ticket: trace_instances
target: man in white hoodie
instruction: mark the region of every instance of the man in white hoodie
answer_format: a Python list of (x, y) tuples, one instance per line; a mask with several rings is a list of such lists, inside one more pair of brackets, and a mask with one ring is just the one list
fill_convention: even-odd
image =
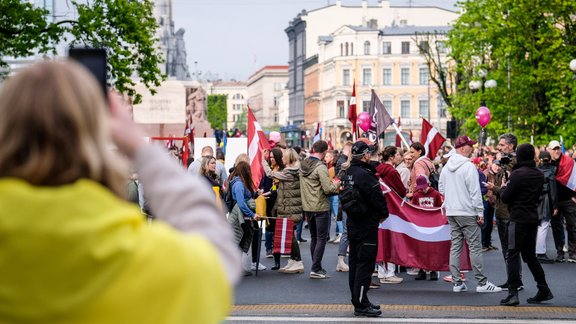
[(476, 292), (499, 292), (503, 290), (489, 282), (486, 276), (482, 273), (483, 263), (481, 248), (481, 230), (479, 224), (483, 223), (483, 204), (480, 189), (479, 176), (475, 167), (469, 159), (473, 151), (473, 145), (477, 143), (465, 135), (457, 138), (455, 144), (456, 151), (449, 159), (440, 176), (439, 191), (445, 196), (444, 205), (451, 230), (450, 268), (451, 272), (454, 292), (463, 292), (468, 290), (460, 275), (461, 254), (463, 246), (463, 239), (467, 242), (470, 252), (470, 258), (478, 284), (476, 288)]

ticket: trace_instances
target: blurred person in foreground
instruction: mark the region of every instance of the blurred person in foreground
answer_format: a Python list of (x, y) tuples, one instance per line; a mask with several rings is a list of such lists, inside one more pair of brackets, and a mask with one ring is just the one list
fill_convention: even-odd
[[(143, 131), (131, 120), (128, 110), (117, 95), (111, 93), (108, 105), (96, 81), (81, 66), (68, 62), (46, 62), (31, 66), (6, 81), (0, 93), (0, 135), (0, 235), (2, 239), (0, 288), (0, 317), (4, 322), (33, 323), (62, 322), (71, 323), (179, 323), (183, 322), (222, 323), (231, 307), (232, 287), (239, 277), (240, 264), (230, 229), (214, 201), (212, 189), (201, 178), (189, 175), (159, 148), (145, 143)], [(137, 208), (124, 199), (126, 164), (108, 145), (113, 142), (123, 155), (133, 160), (141, 182), (146, 184), (147, 196), (159, 221), (147, 225)]]

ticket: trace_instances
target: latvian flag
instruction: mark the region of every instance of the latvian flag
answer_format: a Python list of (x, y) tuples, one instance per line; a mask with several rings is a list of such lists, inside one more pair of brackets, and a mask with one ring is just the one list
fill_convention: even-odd
[(250, 108), (248, 106), (248, 154), (250, 162), (253, 183), (255, 188), (258, 188), (262, 177), (264, 173), (262, 165), (262, 151), (265, 149), (270, 149), (269, 144), (260, 126)]
[(427, 156), (429, 159), (434, 160), (438, 151), (442, 146), (442, 145), (446, 140), (438, 131), (435, 127), (434, 127), (424, 118), (422, 118), (422, 129), (420, 137), (420, 142), (425, 147)]
[(574, 191), (576, 191), (576, 178), (575, 161), (568, 156), (569, 155), (562, 154), (559, 165), (556, 177), (556, 180), (565, 186)]
[(274, 248), (273, 252), (281, 254), (291, 254), (292, 245), (292, 240), (294, 228), (294, 222), (287, 218), (276, 219), (274, 237)]
[[(450, 226), (441, 208), (427, 209), (420, 208), (403, 201), (395, 192), (391, 191), (386, 194), (389, 216), (379, 227), (379, 245), (377, 262), (390, 262), (398, 265), (436, 271), (449, 271), (449, 262), (451, 241)], [(471, 270), (468, 250), (465, 245), (462, 250), (461, 261), (461, 270)]]

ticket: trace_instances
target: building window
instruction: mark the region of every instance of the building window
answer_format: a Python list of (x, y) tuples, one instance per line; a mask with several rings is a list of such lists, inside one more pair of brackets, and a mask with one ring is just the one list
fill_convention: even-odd
[(354, 54), (354, 47), (352, 42), (350, 45), (350, 55), (353, 56)]
[(391, 85), (392, 83), (392, 69), (390, 68), (385, 68), (381, 71), (383, 71), (382, 75), (383, 77), (383, 85)]
[(444, 54), (447, 52), (445, 42), (443, 41), (437, 41), (436, 45), (439, 53)]
[(401, 53), (404, 54), (410, 54), (410, 42), (402, 42), (401, 45)]
[(234, 116), (233, 114), (233, 122), (237, 122), (238, 120), (239, 115), (235, 114)]
[(347, 43), (345, 43), (345, 56), (348, 56), (349, 54), (349, 44)]
[(351, 85), (350, 84), (350, 70), (348, 69), (343, 69), (342, 81), (342, 85), (347, 86)]
[(401, 84), (404, 85), (409, 85), (410, 83), (410, 68), (401, 68)]
[(392, 48), (391, 42), (383, 42), (382, 44), (383, 50), (383, 54), (391, 54), (392, 50), (391, 52), (391, 46)]
[(370, 68), (363, 68), (363, 76), (362, 85), (365, 86), (370, 86), (372, 83), (372, 69)]
[(276, 113), (274, 115), (274, 123), (278, 123), (279, 121), (279, 115), (280, 114)]
[(420, 41), (419, 44), (419, 50), (421, 54), (429, 52), (429, 42), (427, 41)]
[(243, 95), (241, 94), (234, 94), (232, 99), (235, 100), (239, 100), (244, 99)]
[(444, 100), (440, 94), (437, 98), (437, 108), (441, 118), (445, 118), (447, 117), (446, 112), (446, 104)]
[(401, 100), (401, 118), (410, 118), (410, 100)]
[(423, 67), (419, 68), (419, 84), (422, 85), (427, 85), (429, 82), (429, 71), (427, 67)]
[(370, 105), (370, 101), (368, 101), (364, 100), (362, 103), (362, 111), (364, 112), (368, 112), (369, 110)]
[(346, 117), (345, 101), (343, 100), (338, 100), (337, 103), (338, 118), (346, 118), (347, 116)]
[(364, 44), (364, 55), (370, 55), (370, 43), (369, 41), (365, 41)]
[(341, 42), (340, 47), (340, 53), (341, 51), (340, 55), (343, 56), (344, 56), (344, 52), (343, 45)]
[(426, 100), (419, 100), (419, 114), (424, 117), (428, 118), (429, 114), (429, 102), (426, 98)]
[(385, 108), (386, 109), (390, 116), (392, 116), (393, 105), (393, 101), (391, 100), (385, 99), (387, 100), (382, 100), (382, 102)]

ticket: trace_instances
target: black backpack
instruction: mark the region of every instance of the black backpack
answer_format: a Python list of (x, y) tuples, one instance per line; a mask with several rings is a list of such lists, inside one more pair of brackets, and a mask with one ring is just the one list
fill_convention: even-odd
[(430, 174), (429, 178), (430, 186), (434, 188), (436, 190), (438, 190), (439, 186), (439, 175), (434, 167), (434, 169), (430, 169), (427, 165), (427, 167), (429, 170)]
[(342, 209), (346, 212), (349, 217), (359, 216), (365, 214), (367, 211), (366, 204), (365, 204), (359, 191), (355, 185), (354, 187), (354, 182), (351, 176), (350, 176), (346, 170), (342, 184), (341, 189), (338, 195), (341, 203)]
[(230, 187), (230, 183), (228, 183), (228, 186), (225, 192), (224, 197), (224, 201), (228, 212), (231, 212), (236, 203), (233, 198), (232, 192), (232, 188)]

